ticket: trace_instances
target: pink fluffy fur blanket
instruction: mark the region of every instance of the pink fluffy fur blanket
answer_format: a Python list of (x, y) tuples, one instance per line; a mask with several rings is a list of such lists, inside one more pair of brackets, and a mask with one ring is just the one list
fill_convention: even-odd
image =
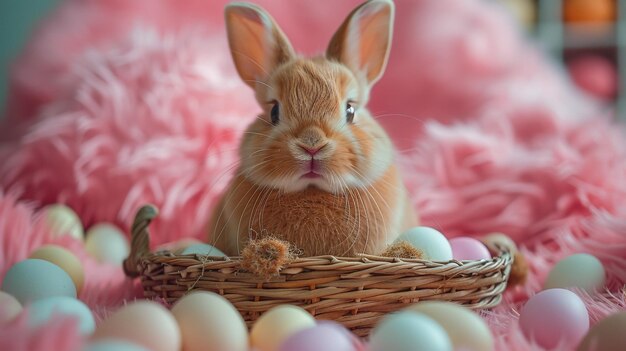
[[(163, 210), (153, 229), (154, 246), (190, 236), (202, 239), (210, 210), (230, 177), (241, 132), (258, 111), (248, 87), (240, 83), (231, 64), (222, 29), (222, 7), (226, 1), (66, 0), (40, 27), (13, 68), (6, 120), (0, 134), (0, 279), (13, 263), (25, 258), (40, 245), (53, 241), (70, 249), (82, 260), (87, 274), (81, 297), (100, 318), (127, 301), (142, 296), (137, 284), (125, 278), (121, 268), (95, 263), (72, 238), (51, 239), (36, 212), (41, 205), (64, 202), (77, 211), (86, 226), (107, 220), (127, 229), (138, 206), (150, 201)], [(395, 139), (407, 183), (424, 224), (436, 227), (449, 236), (476, 236), (495, 231), (508, 233), (519, 243), (531, 266), (530, 278), (525, 287), (507, 292), (501, 306), (483, 314), (495, 334), (498, 350), (539, 350), (524, 339), (517, 325), (518, 309), (528, 297), (540, 290), (544, 277), (556, 260), (573, 253), (588, 252), (601, 259), (608, 273), (606, 291), (591, 296), (579, 291), (588, 308), (593, 323), (612, 312), (626, 309), (623, 287), (626, 275), (626, 145), (622, 127), (615, 124), (600, 105), (575, 90), (556, 65), (552, 64), (512, 26), (506, 14), (493, 4), (477, 0), (397, 0), (396, 38), (386, 75), (373, 92), (372, 110)], [(302, 52), (320, 51), (342, 18), (358, 1), (263, 1), (257, 1), (271, 12)], [(54, 322), (32, 331), (20, 321), (0, 330), (0, 350), (79, 350), (82, 342), (72, 321)]]

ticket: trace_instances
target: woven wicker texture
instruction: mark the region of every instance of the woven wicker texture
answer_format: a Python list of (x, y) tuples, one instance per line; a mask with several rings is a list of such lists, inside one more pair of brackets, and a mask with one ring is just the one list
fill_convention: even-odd
[(166, 252), (149, 253), (149, 223), (157, 216), (157, 210), (152, 206), (144, 206), (139, 210), (132, 229), (131, 254), (123, 265), (128, 276), (140, 276), (145, 296), (149, 298), (160, 298), (172, 303), (192, 290), (197, 289), (214, 292), (224, 296), (238, 309), (249, 325), (265, 311), (280, 304), (293, 304), (305, 309), (318, 319), (330, 319), (341, 323), (360, 336), (366, 336), (369, 331), (384, 314), (401, 309), (408, 304), (425, 300), (453, 301), (473, 309), (488, 308), (497, 305), (506, 286), (513, 259), (508, 247), (489, 247), (496, 256), (490, 260), (437, 262), (391, 258), (367, 255), (352, 257), (323, 256), (299, 258), (282, 269), (280, 275), (265, 279), (241, 269), (239, 257), (207, 257), (200, 255), (176, 255)]

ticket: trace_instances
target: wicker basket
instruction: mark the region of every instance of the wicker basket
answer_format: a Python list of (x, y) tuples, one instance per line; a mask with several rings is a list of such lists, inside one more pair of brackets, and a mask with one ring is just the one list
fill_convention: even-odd
[(367, 255), (352, 257), (323, 256), (299, 258), (284, 268), (279, 275), (267, 280), (241, 269), (239, 257), (207, 257), (200, 255), (176, 255), (167, 251), (150, 253), (148, 226), (158, 213), (154, 206), (144, 206), (139, 210), (132, 228), (132, 240), (130, 257), (124, 262), (125, 273), (131, 277), (140, 276), (145, 296), (149, 298), (160, 298), (172, 303), (194, 289), (215, 292), (227, 298), (239, 311), (249, 325), (265, 311), (280, 304), (293, 304), (304, 308), (317, 318), (338, 321), (360, 336), (366, 336), (369, 331), (384, 314), (401, 309), (408, 304), (425, 300), (453, 301), (473, 309), (488, 308), (498, 304), (506, 287), (513, 259), (509, 249), (501, 246), (489, 248), (496, 257), (490, 260), (437, 262), (391, 258)]

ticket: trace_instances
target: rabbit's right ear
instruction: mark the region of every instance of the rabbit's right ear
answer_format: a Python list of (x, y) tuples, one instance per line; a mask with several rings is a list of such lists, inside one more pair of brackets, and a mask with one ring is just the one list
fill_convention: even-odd
[(292, 47), (285, 35), (268, 13), (260, 7), (250, 3), (233, 3), (226, 6), (225, 13), (228, 40), (232, 56), (237, 70), (243, 81), (254, 89), (258, 81), (265, 82), (271, 72), (279, 65), (291, 59), (295, 55)]
[(355, 73), (363, 77), (370, 85), (376, 82), (382, 75), (388, 60), (392, 38), (395, 6), (391, 0), (369, 0), (358, 7), (348, 16), (331, 40), (326, 55), (329, 59), (333, 59), (346, 65)]

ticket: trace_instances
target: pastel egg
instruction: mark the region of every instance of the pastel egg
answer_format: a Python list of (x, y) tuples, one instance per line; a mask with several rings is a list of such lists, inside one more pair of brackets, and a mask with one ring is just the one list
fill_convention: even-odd
[(34, 251), (30, 256), (30, 258), (44, 260), (52, 263), (63, 269), (71, 278), (79, 294), (82, 289), (84, 280), (84, 272), (83, 267), (79, 259), (70, 251), (62, 247), (55, 245), (45, 245)]
[(95, 225), (88, 230), (86, 235), (85, 248), (88, 253), (97, 260), (103, 263), (109, 263), (117, 265), (122, 265), (123, 261), (128, 257), (130, 251), (129, 244), (123, 232), (113, 224), (107, 223), (100, 223)]
[(534, 1), (524, 0), (500, 0), (517, 20), (521, 23), (529, 27), (533, 26), (535, 19), (535, 9), (536, 5)]
[(278, 349), (278, 351), (317, 351), (321, 350), (330, 351), (356, 351), (351, 337), (344, 329), (332, 324), (323, 324), (303, 329), (293, 334), (285, 340)]
[(490, 351), (495, 349), (493, 337), (489, 328), (485, 322), (480, 316), (469, 309), (460, 305), (450, 302), (428, 301), (413, 304), (406, 310), (421, 313), (431, 318), (439, 324), (447, 333), (455, 350), (480, 351)]
[(446, 237), (440, 232), (433, 228), (423, 226), (419, 226), (410, 229), (401, 234), (394, 242), (406, 241), (424, 253), (425, 259), (436, 261), (448, 261), (452, 259), (452, 249)]
[(542, 291), (529, 299), (521, 311), (519, 321), (522, 332), (529, 341), (533, 341), (543, 348), (550, 349), (560, 345), (566, 348), (570, 348), (578, 344), (589, 328), (589, 318), (587, 310), (581, 299), (575, 294), (568, 290), (556, 288)]
[(181, 349), (181, 337), (180, 330), (175, 319), (169, 311), (161, 305), (151, 301), (138, 301), (129, 304), (114, 313), (97, 327), (92, 339), (94, 340), (119, 339), (127, 340), (142, 346), (152, 351), (177, 351)]
[(170, 242), (164, 243), (156, 247), (155, 251), (168, 251), (172, 252), (177, 255), (181, 254), (184, 249), (189, 246), (196, 244), (202, 244), (203, 242), (197, 239), (193, 238), (185, 238)]
[(587, 92), (601, 99), (608, 100), (612, 99), (616, 94), (619, 88), (619, 76), (617, 68), (610, 58), (597, 54), (584, 54), (567, 60), (567, 68), (572, 79), (575, 84)]
[(591, 293), (603, 287), (605, 283), (605, 271), (601, 262), (595, 257), (588, 254), (582, 253), (569, 256), (559, 261), (550, 271), (544, 283), (544, 289), (559, 288), (579, 288)]
[(190, 254), (205, 255), (215, 257), (224, 257), (227, 255), (212, 245), (206, 244), (200, 243), (202, 244), (194, 244), (187, 247), (182, 251), (182, 255)]
[(33, 301), (45, 298), (57, 296), (77, 297), (76, 288), (70, 276), (62, 269), (56, 265), (47, 261), (38, 259), (28, 259), (17, 263), (11, 267), (4, 277), (2, 284), (2, 290), (12, 295), (23, 305)]
[(576, 351), (623, 351), (626, 344), (626, 312), (619, 312), (603, 319), (591, 328), (578, 347)]
[(139, 345), (124, 340), (108, 339), (94, 342), (86, 346), (82, 351), (149, 351), (149, 350)]
[(188, 351), (220, 351), (224, 350), (235, 351), (248, 351), (248, 333), (246, 325), (240, 314), (228, 300), (217, 294), (206, 292), (194, 292), (185, 296), (176, 302), (171, 310), (179, 325), (181, 331), (183, 350)]
[(350, 339), (355, 350), (360, 351), (365, 349), (364, 341), (345, 327), (345, 326), (335, 321), (329, 320), (317, 320), (316, 323), (317, 326), (324, 326), (328, 325), (331, 326), (337, 330), (341, 331)]
[(77, 239), (82, 240), (84, 239), (84, 230), (80, 219), (76, 213), (69, 207), (61, 204), (46, 205), (42, 210), (43, 216), (45, 222), (51, 230), (52, 234), (55, 236), (69, 235)]
[(315, 319), (307, 312), (302, 308), (291, 305), (281, 305), (272, 308), (263, 314), (255, 323), (252, 328), (250, 335), (250, 345), (260, 351), (276, 351), (281, 344), (290, 336), (301, 330), (315, 326)]
[(450, 240), (449, 242), (451, 246), (454, 259), (462, 261), (465, 260), (474, 260), (491, 259), (491, 255), (488, 249), (483, 243), (476, 239), (469, 237), (458, 237)]
[(16, 298), (6, 292), (0, 291), (0, 324), (13, 320), (16, 316), (20, 314), (22, 310), (22, 306)]
[(429, 317), (419, 313), (405, 311), (389, 315), (382, 320), (372, 331), (368, 351), (453, 351), (452, 344), (446, 332), (436, 321)]
[(91, 335), (95, 329), (95, 321), (90, 309), (78, 299), (62, 296), (58, 296), (35, 301), (28, 306), (28, 322), (31, 327), (36, 327), (47, 323), (52, 318), (59, 315), (71, 316), (77, 319), (79, 330), (82, 335)]

